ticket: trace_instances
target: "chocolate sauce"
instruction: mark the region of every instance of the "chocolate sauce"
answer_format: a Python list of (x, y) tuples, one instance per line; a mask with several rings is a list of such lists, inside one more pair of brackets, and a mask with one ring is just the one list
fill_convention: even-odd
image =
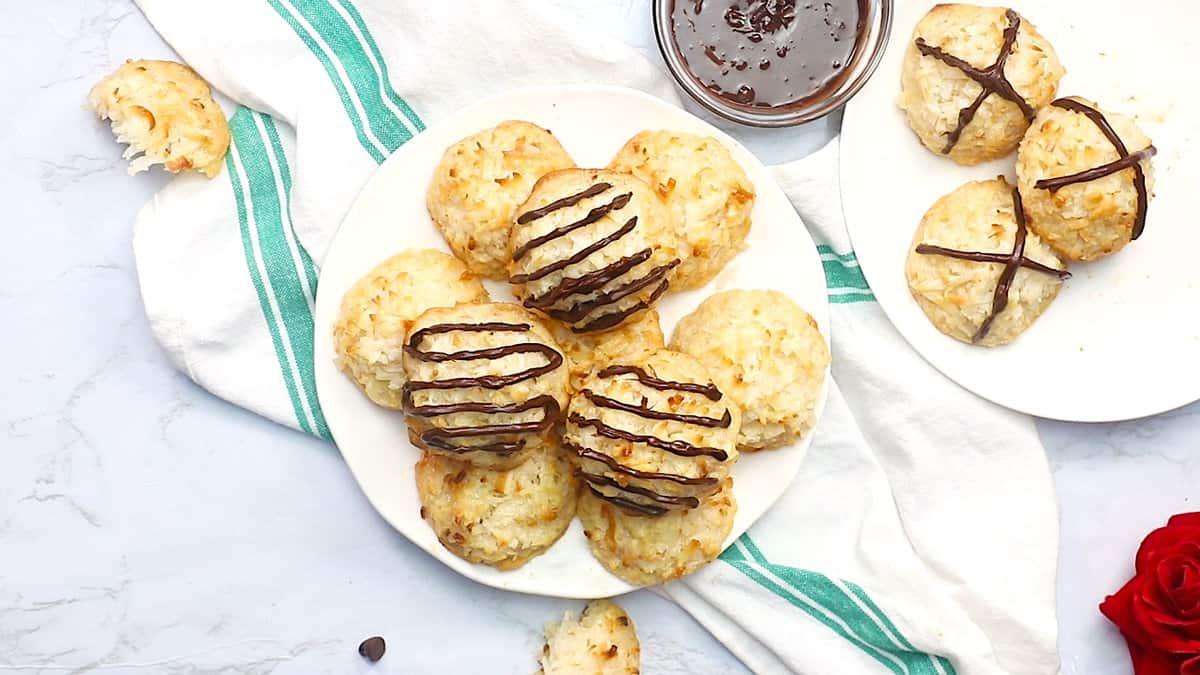
[(613, 488), (626, 493), (646, 498), (658, 504), (664, 505), (668, 508), (680, 508), (685, 509), (699, 507), (699, 501), (696, 497), (665, 495), (634, 485), (622, 485), (616, 480), (606, 476), (583, 472), (580, 476), (591, 486), (601, 486)]
[(613, 472), (644, 480), (664, 480), (690, 486), (705, 486), (712, 487), (718, 485), (720, 481), (714, 477), (703, 477), (691, 478), (669, 473), (653, 472), (644, 471), (624, 466), (611, 457), (605, 454), (564, 442), (564, 447), (582, 458), (597, 461), (604, 464)]
[(571, 295), (592, 293), (601, 289), (613, 279), (628, 272), (651, 257), (653, 253), (652, 249), (644, 249), (633, 255), (624, 257), (609, 265), (578, 277), (564, 279), (558, 286), (551, 289), (542, 295), (528, 298), (527, 306), (542, 309), (549, 308), (560, 300)]
[[(632, 198), (632, 192), (619, 195), (609, 202), (591, 209), (587, 215), (581, 219), (554, 229), (542, 235), (531, 239), (520, 246), (512, 255), (513, 261), (518, 261), (531, 250), (580, 228), (595, 222), (612, 212), (624, 208)], [(532, 214), (539, 216), (549, 213), (548, 209), (555, 204), (562, 204), (555, 208), (561, 208), (577, 203), (579, 195), (575, 195), (565, 200), (561, 200), (538, 211), (532, 211), (522, 215), (518, 222)], [(522, 224), (530, 222), (533, 218), (526, 220)], [(572, 199), (576, 201), (567, 201)]]
[(626, 374), (633, 374), (642, 385), (661, 391), (677, 391), (700, 394), (712, 401), (719, 401), (722, 397), (720, 390), (713, 384), (704, 385), (693, 383), (666, 381), (651, 375), (641, 368), (636, 366), (622, 365), (612, 365), (600, 370), (597, 377), (608, 378)]
[[(584, 199), (599, 195), (611, 188), (611, 184), (604, 182), (600, 182), (589, 187), (581, 192), (559, 199), (539, 208), (524, 213), (517, 219), (517, 223), (523, 225), (545, 216), (557, 210), (575, 205)], [(514, 260), (519, 258), (514, 255)]]
[(1013, 187), (1012, 192), (1016, 229), (1012, 251), (1008, 254), (1003, 254), (963, 251), (925, 244), (918, 245), (915, 250), (917, 254), (938, 255), (976, 262), (1003, 263), (1003, 268), (994, 290), (991, 310), (972, 339), (972, 343), (978, 343), (986, 337), (994, 321), (1007, 306), (1012, 284), (1018, 271), (1022, 267), (1045, 273), (1054, 275), (1061, 279), (1069, 278), (1070, 274), (1064, 270), (1058, 270), (1029, 259), (1024, 254), (1027, 232), (1027, 224), (1019, 191)]
[[(710, 428), (728, 428), (731, 424), (731, 415), (727, 409), (721, 419), (702, 416), (668, 412), (656, 410), (641, 405), (628, 403), (597, 394), (588, 389), (584, 389), (580, 393), (596, 406), (630, 413), (646, 419), (666, 421), (675, 421)], [(716, 450), (722, 454), (713, 456), (723, 461), (725, 458), (724, 451)]]
[[(654, 250), (647, 248), (601, 268), (576, 277), (564, 277), (558, 284), (539, 295), (523, 298), (523, 305), (541, 311), (570, 325), (574, 333), (585, 333), (614, 327), (636, 312), (646, 309), (669, 288), (668, 273), (681, 262), (677, 259), (655, 267), (640, 277), (604, 291), (608, 285), (619, 280), (652, 257)], [(591, 208), (583, 218), (558, 227), (525, 242), (513, 251), (512, 260), (517, 262), (534, 249), (597, 221), (626, 207), (632, 199), (632, 193), (622, 193), (604, 204)], [(566, 258), (548, 264), (531, 272), (512, 276), (509, 283), (522, 284), (537, 280), (576, 264), (632, 232), (638, 223), (636, 215), (615, 231)], [(521, 214), (516, 221), (518, 225), (524, 225), (564, 208), (575, 206), (585, 199), (600, 196), (612, 188), (611, 183), (599, 182), (582, 191)], [(602, 307), (614, 305), (621, 300), (657, 283), (649, 297), (621, 310), (604, 314), (581, 326), (574, 325)], [(554, 306), (572, 296), (594, 294), (594, 297), (564, 308)]]
[[(640, 443), (666, 451), (679, 456), (689, 457), (702, 456), (709, 456), (721, 461), (727, 460), (727, 453), (721, 449), (708, 447), (696, 446), (681, 440), (666, 440), (651, 436), (641, 435), (612, 427), (598, 419), (587, 418), (573, 412), (567, 419), (580, 427), (593, 427), (600, 436), (617, 440), (624, 440), (633, 443)], [(593, 398), (587, 397), (594, 402)]]
[(1003, 34), (1003, 44), (995, 61), (985, 69), (978, 69), (962, 59), (946, 52), (935, 46), (928, 45), (923, 38), (917, 37), (915, 44), (921, 54), (933, 57), (959, 70), (981, 86), (981, 92), (968, 106), (960, 110), (956, 127), (947, 135), (947, 142), (941, 153), (949, 154), (986, 99), (993, 93), (1017, 105), (1027, 120), (1032, 120), (1035, 114), (1034, 110), (1016, 90), (1005, 74), (1004, 69), (1008, 58), (1013, 52), (1020, 28), (1021, 17), (1014, 11), (1007, 8), (1006, 13), (1007, 25)]
[[(617, 312), (606, 314), (580, 327), (572, 326), (571, 330), (576, 333), (585, 333), (603, 330), (617, 326), (630, 316), (636, 313), (649, 308), (669, 287), (669, 280), (664, 279), (648, 298)], [(679, 264), (680, 260), (673, 260), (667, 267), (673, 267)], [(658, 274), (661, 268), (656, 268), (650, 274)]]
[(1156, 146), (1152, 145), (1133, 153), (1129, 153), (1128, 149), (1101, 112), (1074, 99), (1064, 98), (1053, 101), (1051, 105), (1085, 115), (1098, 127), (1119, 154), (1119, 158), (1106, 164), (1071, 175), (1038, 180), (1034, 187), (1054, 192), (1069, 185), (1095, 180), (1129, 168), (1134, 169), (1134, 184), (1138, 197), (1136, 219), (1131, 235), (1131, 240), (1137, 240), (1144, 230), (1149, 200), (1145, 174), (1140, 162), (1154, 156), (1157, 152)]
[(595, 496), (603, 500), (611, 503), (625, 511), (634, 515), (657, 517), (666, 514), (668, 509), (658, 506), (649, 505), (633, 500), (617, 496), (609, 495), (599, 491), (589, 483), (588, 487)]
[(492, 360), (515, 354), (543, 354), (547, 363), (507, 375), (492, 375), (425, 381), (409, 380), (402, 389), (402, 406), (408, 416), (426, 419), (459, 413), (514, 414), (540, 408), (543, 413), (540, 421), (489, 424), (469, 427), (429, 428), (415, 437), (417, 444), (427, 449), (438, 449), (452, 453), (485, 452), (507, 455), (522, 449), (526, 442), (524, 438), (504, 439), (481, 445), (457, 444), (453, 440), (485, 436), (520, 436), (545, 432), (555, 425), (561, 417), (561, 408), (554, 396), (542, 395), (520, 402), (503, 404), (470, 401), (448, 404), (419, 406), (414, 403), (413, 393), (425, 390), (442, 390), (478, 387), (495, 391), (551, 372), (563, 364), (563, 356), (552, 347), (537, 342), (519, 343), (497, 347), (453, 352), (438, 352), (422, 350), (421, 345), (427, 336), (455, 332), (528, 332), (532, 327), (528, 324), (491, 322), (477, 324), (449, 323), (430, 326), (414, 332), (403, 349), (409, 356), (419, 361), (437, 363), (453, 361)]
[[(591, 300), (580, 302), (567, 310), (549, 310), (548, 315), (565, 322), (575, 322), (584, 318), (596, 308), (614, 303), (651, 285), (661, 281), (660, 287), (665, 291), (667, 282), (663, 279), (669, 271), (681, 263), (678, 259), (671, 262), (655, 267), (642, 277), (621, 285), (609, 291), (599, 293)], [(610, 314), (605, 316), (616, 318), (607, 320), (612, 323), (602, 326), (598, 325), (605, 317), (582, 328), (578, 332), (585, 332), (615, 325), (631, 312), (627, 309), (624, 314)], [(611, 270), (601, 277), (606, 283), (618, 279), (620, 275)], [(571, 282), (575, 279), (564, 279), (563, 284)], [(657, 297), (657, 292), (651, 296)], [(573, 294), (581, 292), (576, 290)]]
[(861, 0), (671, 0), (672, 39), (688, 70), (699, 83), (724, 100), (739, 106), (754, 108), (782, 108), (803, 103), (836, 88), (845, 78), (856, 58), (866, 11)]

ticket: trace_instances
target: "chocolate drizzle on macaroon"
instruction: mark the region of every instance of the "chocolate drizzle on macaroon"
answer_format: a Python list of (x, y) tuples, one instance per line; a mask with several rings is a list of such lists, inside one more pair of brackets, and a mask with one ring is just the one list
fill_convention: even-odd
[(981, 92), (968, 106), (960, 110), (956, 126), (947, 136), (947, 142), (941, 154), (949, 154), (958, 142), (963, 132), (973, 119), (985, 100), (994, 94), (1017, 105), (1028, 122), (1033, 120), (1036, 111), (1016, 90), (1005, 74), (1004, 70), (1008, 57), (1013, 53), (1021, 24), (1021, 17), (1011, 9), (1005, 9), (1007, 24), (1003, 34), (1003, 44), (995, 61), (987, 68), (979, 69), (962, 59), (927, 43), (919, 36), (914, 43), (921, 54), (933, 57), (959, 70), (982, 87)]
[[(585, 333), (608, 329), (620, 324), (628, 317), (647, 308), (669, 288), (669, 272), (681, 263), (679, 259), (654, 267), (641, 276), (609, 288), (652, 257), (654, 249), (646, 248), (598, 269), (575, 277), (564, 276), (555, 286), (537, 296), (528, 296), (523, 299), (523, 306), (541, 311), (558, 320), (569, 324), (574, 333)], [(583, 218), (567, 223), (526, 241), (514, 250), (511, 260), (518, 262), (535, 249), (622, 210), (632, 201), (633, 192), (625, 192), (598, 206), (591, 208)], [(551, 263), (531, 272), (512, 276), (509, 281), (513, 284), (522, 284), (538, 280), (580, 262), (632, 232), (637, 227), (638, 217), (633, 215), (618, 229), (566, 258)], [(584, 190), (521, 214), (515, 222), (519, 225), (526, 225), (561, 209), (574, 206), (586, 199), (602, 195), (613, 187), (609, 182), (598, 182)], [(648, 297), (627, 307), (602, 314), (581, 326), (577, 324), (599, 309), (616, 305), (620, 301), (652, 286), (652, 291)], [(560, 303), (572, 296), (593, 296), (562, 309)]]
[[(566, 447), (582, 459), (600, 463), (619, 476), (644, 481), (641, 485), (582, 470), (580, 475), (595, 496), (635, 515), (660, 516), (671, 510), (695, 508), (699, 505), (699, 496), (710, 494), (719, 488), (719, 479), (710, 476), (690, 477), (676, 474), (644, 471), (625, 466), (617, 459), (595, 450), (567, 443)], [(722, 462), (728, 459), (728, 453), (723, 449), (695, 445), (681, 440), (673, 440), (638, 434), (612, 426), (599, 419), (571, 413), (567, 421), (581, 428), (592, 428), (600, 437), (644, 445), (682, 457), (706, 456)], [(629, 413), (645, 419), (672, 421), (709, 428), (729, 428), (732, 418), (728, 408), (720, 418), (661, 411), (651, 408), (644, 397), (638, 404), (628, 403), (597, 394), (587, 388), (579, 393), (597, 407)], [(696, 394), (716, 403), (724, 397), (714, 385), (663, 380), (636, 366), (616, 365), (599, 370), (597, 377), (604, 379), (632, 374), (641, 385), (656, 390)], [(698, 495), (667, 495), (643, 486), (645, 482), (663, 481), (698, 489)], [(619, 493), (614, 495), (601, 491), (600, 486), (614, 489)]]
[(1157, 153), (1156, 147), (1152, 144), (1141, 150), (1130, 153), (1122, 140), (1102, 113), (1094, 108), (1071, 98), (1061, 98), (1051, 102), (1053, 106), (1084, 115), (1095, 124), (1118, 153), (1119, 159), (1078, 173), (1057, 177), (1040, 179), (1035, 184), (1035, 188), (1048, 190), (1052, 193), (1067, 186), (1096, 180), (1129, 168), (1134, 169), (1134, 185), (1137, 192), (1137, 209), (1135, 222), (1131, 235), (1131, 240), (1137, 240), (1144, 230), (1149, 200), (1145, 173), (1141, 165), (1141, 161), (1151, 158)]
[[(415, 405), (413, 394), (420, 391), (480, 388), (490, 390), (497, 390), (547, 374), (563, 364), (563, 356), (551, 346), (536, 342), (524, 342), (489, 348), (446, 352), (422, 350), (422, 344), (428, 336), (456, 332), (481, 332), (524, 333), (531, 330), (530, 323), (485, 322), (481, 323), (443, 323), (420, 329), (411, 335), (404, 349), (409, 356), (422, 362), (439, 363), (458, 361), (493, 360), (516, 354), (539, 354), (545, 357), (546, 363), (511, 374), (453, 378), (425, 381), (410, 380), (403, 387), (403, 409), (409, 416), (426, 419), (460, 413), (480, 413), (494, 415), (515, 414), (537, 409), (543, 412), (541, 420), (515, 423), (496, 423), (462, 427), (430, 428), (416, 435), (413, 442), (428, 450), (440, 450), (455, 454), (483, 452), (506, 456), (525, 448), (526, 436), (546, 432), (561, 418), (561, 410), (556, 398), (548, 395), (536, 396), (525, 401), (504, 404), (470, 401), (439, 405)], [(463, 439), (498, 436), (498, 440), (481, 444), (461, 443)]]
[(921, 243), (915, 249), (916, 253), (926, 255), (939, 255), (969, 261), (988, 263), (1001, 263), (1003, 267), (993, 294), (993, 300), (990, 312), (972, 338), (972, 343), (978, 343), (986, 337), (994, 321), (1007, 306), (1011, 287), (1018, 271), (1022, 267), (1065, 279), (1071, 276), (1069, 272), (1044, 265), (1028, 258), (1024, 254), (1027, 232), (1026, 220), (1020, 195), (1017, 189), (1013, 187), (1012, 196), (1016, 229), (1012, 251), (1007, 254), (964, 251)]

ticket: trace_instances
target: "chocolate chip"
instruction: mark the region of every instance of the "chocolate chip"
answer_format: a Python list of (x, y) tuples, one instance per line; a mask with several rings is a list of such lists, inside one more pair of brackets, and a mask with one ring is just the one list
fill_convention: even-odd
[(358, 651), (361, 656), (372, 662), (377, 662), (383, 657), (386, 650), (386, 644), (384, 638), (378, 636), (374, 636), (363, 641), (358, 647)]

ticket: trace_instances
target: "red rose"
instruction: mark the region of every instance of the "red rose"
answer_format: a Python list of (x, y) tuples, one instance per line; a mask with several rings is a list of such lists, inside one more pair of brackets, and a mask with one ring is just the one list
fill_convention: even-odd
[(1135, 576), (1115, 594), (1107, 597), (1099, 610), (1120, 629), (1128, 644), (1136, 675), (1200, 675), (1200, 512), (1172, 516), (1166, 526), (1151, 532), (1142, 543), (1136, 556)]

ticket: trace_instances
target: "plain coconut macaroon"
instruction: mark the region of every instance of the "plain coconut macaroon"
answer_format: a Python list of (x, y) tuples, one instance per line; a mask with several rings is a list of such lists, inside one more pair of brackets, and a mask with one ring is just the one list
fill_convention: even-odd
[(519, 567), (554, 544), (568, 527), (575, 514), (578, 486), (572, 467), (556, 446), (540, 448), (519, 466), (507, 471), (488, 470), (432, 453), (425, 453), (415, 467), (421, 517), (428, 522), (443, 546), (460, 558), (506, 570)]
[(566, 324), (576, 333), (604, 332), (631, 321), (653, 305), (670, 287), (672, 272), (680, 264), (679, 243), (665, 205), (645, 182), (629, 174), (597, 169), (568, 169), (548, 174), (539, 180), (527, 202), (517, 209), (509, 243), (509, 280), (522, 304)]
[(639, 360), (663, 348), (666, 342), (660, 325), (658, 311), (650, 309), (615, 329), (601, 333), (578, 334), (572, 331), (566, 325), (553, 321), (548, 324), (568, 361), (570, 376), (571, 391), (576, 392), (583, 388), (584, 381), (600, 367), (616, 362), (630, 362)]
[(574, 161), (550, 131), (525, 121), (507, 121), (463, 139), (447, 148), (435, 169), (426, 196), (427, 209), (435, 225), (457, 257), (463, 260), (473, 272), (489, 279), (505, 280), (509, 232), (514, 210), (528, 198), (536, 182), (546, 173), (575, 166)]
[(729, 290), (712, 295), (676, 325), (669, 348), (691, 355), (705, 365), (717, 384), (742, 410), (742, 424), (738, 439), (739, 450), (747, 451), (781, 446), (803, 437), (814, 425), (817, 405), (830, 361), (829, 349), (816, 321), (786, 294), (771, 290)]
[(698, 288), (712, 280), (743, 248), (751, 227), (751, 214), (755, 199), (755, 190), (745, 172), (722, 143), (715, 138), (671, 131), (642, 131), (626, 142), (609, 165), (610, 169), (632, 174), (649, 184), (666, 204), (682, 240), (680, 250), (682, 261), (674, 273), (672, 284), (674, 291)]
[(110, 120), (117, 142), (129, 145), (122, 156), (131, 160), (128, 172), (131, 176), (160, 163), (172, 174), (193, 168), (211, 178), (219, 173), (231, 140), (228, 123), (222, 110), (213, 99), (209, 85), (190, 68), (180, 63), (155, 60), (129, 60), (95, 85), (87, 97), (88, 106), (102, 119)]
[(1141, 234), (1153, 188), (1152, 158), (1156, 152), (1150, 138), (1129, 117), (1101, 110), (1095, 103), (1079, 97), (1069, 97), (1057, 100), (1040, 111), (1021, 143), (1016, 166), (1018, 181), (1031, 229), (1059, 253), (1070, 260), (1090, 261), (1115, 253)]
[(909, 125), (928, 149), (966, 166), (1003, 157), (1015, 150), (1038, 109), (1053, 100), (1064, 71), (1052, 46), (1025, 17), (1010, 9), (962, 4), (938, 4), (917, 23), (903, 61), (898, 106), (905, 111)]
[(937, 200), (924, 215), (913, 239), (905, 269), (909, 289), (922, 310), (939, 331), (962, 342), (994, 347), (1012, 342), (1041, 315), (1057, 295), (1067, 274), (1065, 262), (1033, 232), (1024, 231), (1021, 257), (1013, 257), (1024, 228), (1019, 193), (1002, 178), (986, 181), (969, 182)]
[(622, 607), (609, 600), (603, 599), (589, 602), (577, 618), (568, 610), (561, 620), (547, 625), (544, 632), (545, 640), (539, 659), (540, 666), (539, 675), (638, 675), (640, 667), (640, 645), (633, 621)]
[(672, 511), (657, 517), (644, 517), (630, 514), (584, 489), (576, 510), (592, 553), (607, 570), (630, 583), (638, 585), (652, 585), (664, 583), (689, 575), (713, 560), (719, 555), (730, 532), (737, 509), (733, 491), (733, 478), (725, 478), (718, 491), (702, 499), (699, 507), (678, 511)]
[(426, 451), (446, 455), (486, 469), (513, 469), (540, 448), (557, 445), (556, 427), (568, 402), (568, 371), (566, 360), (549, 330), (536, 315), (512, 303), (481, 303), (429, 309), (414, 320), (407, 335), (402, 361), (407, 379), (403, 389), (403, 405), (411, 443)]
[(402, 407), (402, 388), (406, 380), (402, 362), (404, 341), (410, 325), (418, 316), (431, 307), (488, 301), (488, 294), (480, 281), (462, 262), (449, 255), (432, 249), (408, 249), (382, 262), (358, 280), (344, 295), (333, 330), (336, 365), (357, 383), (371, 400), (384, 407), (398, 409)]
[(695, 508), (703, 496), (716, 491), (738, 457), (736, 443), (741, 420), (739, 408), (714, 385), (710, 374), (693, 356), (662, 349), (639, 361), (604, 366), (585, 381), (583, 388), (573, 396), (567, 414), (563, 440), (589, 490), (631, 513), (655, 516), (671, 510)]

